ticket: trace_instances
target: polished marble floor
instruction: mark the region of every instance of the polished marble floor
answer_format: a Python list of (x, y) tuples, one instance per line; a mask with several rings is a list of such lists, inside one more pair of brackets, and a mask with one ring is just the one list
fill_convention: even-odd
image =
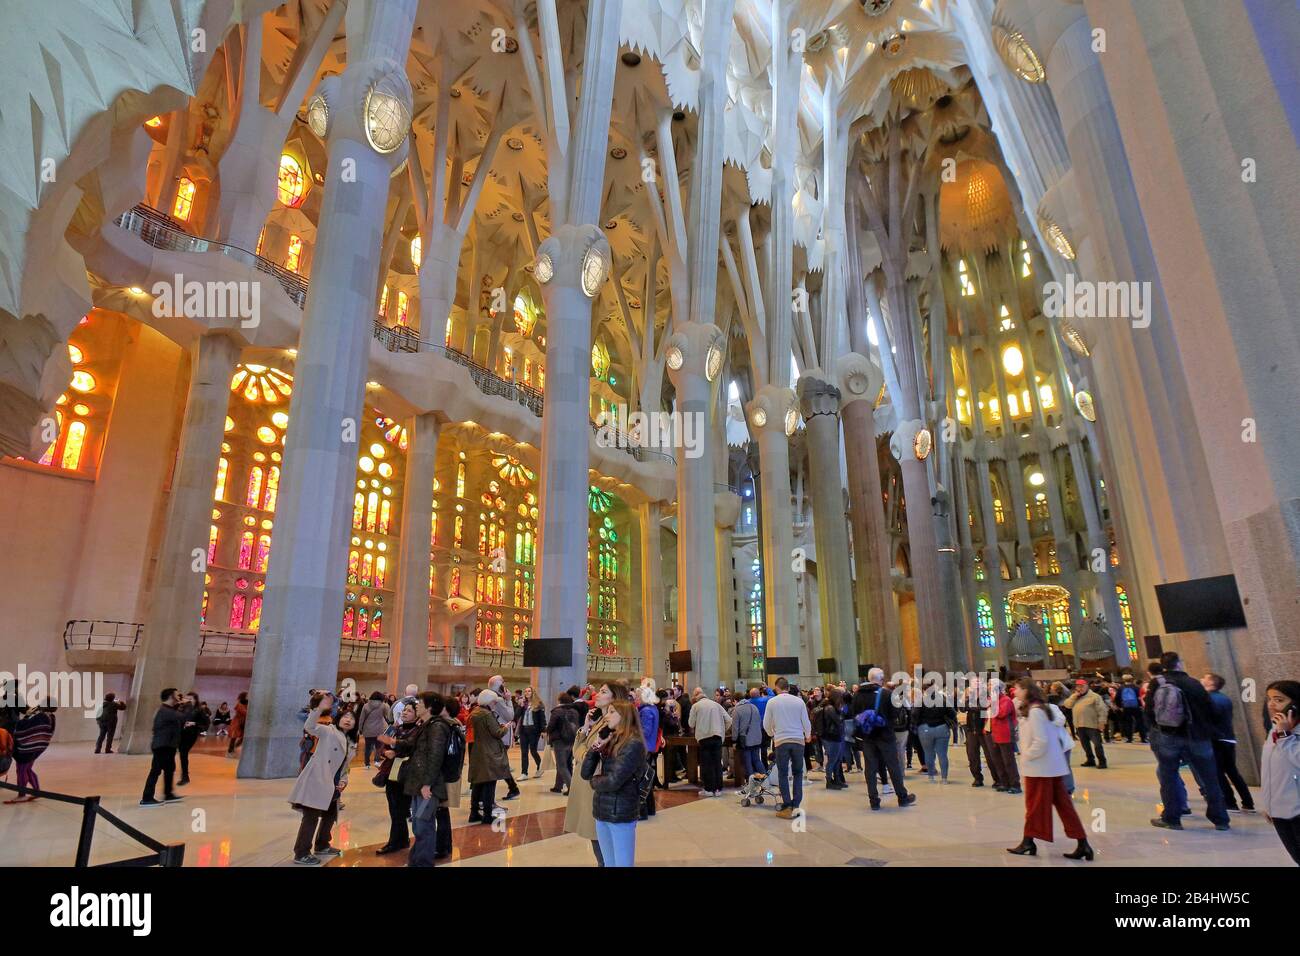
[[(1036, 858), (1011, 857), (1003, 851), (1020, 840), (1024, 798), (972, 787), (963, 751), (952, 750), (951, 784), (929, 783), (921, 774), (907, 774), (919, 802), (906, 810), (886, 801), (882, 812), (869, 812), (862, 775), (851, 777), (848, 791), (827, 791), (818, 772), (808, 779), (802, 820), (779, 820), (772, 805), (741, 807), (732, 789), (718, 799), (698, 799), (691, 787), (660, 795), (660, 814), (637, 828), (637, 862), (642, 865), (701, 865), (1080, 866), (1059, 856), (1070, 845), (1061, 837)], [(148, 810), (137, 806), (150, 758), (117, 754), (94, 756), (86, 744), (54, 744), (36, 765), (43, 788), (76, 795), (101, 794), (103, 807), (156, 839), (186, 843), (186, 866), (288, 866), (299, 817), (286, 802), (290, 781), (238, 780), (221, 741), (203, 740), (191, 756), (191, 784), (180, 789), (185, 801)], [(1075, 803), (1099, 853), (1095, 866), (1291, 866), (1268, 822), (1258, 815), (1233, 815), (1233, 831), (1217, 833), (1202, 815), (1186, 818), (1183, 833), (1154, 829), (1147, 821), (1159, 811), (1153, 759), (1145, 745), (1119, 743), (1109, 746), (1109, 770), (1076, 768)], [(468, 801), (453, 813), (455, 854), (444, 866), (593, 866), (588, 841), (562, 831), (565, 798), (550, 793), (551, 775), (521, 782), (522, 797), (508, 803), (504, 828), (466, 824)], [(74, 857), (81, 812), (78, 806), (40, 800), (16, 806), (0, 806), (0, 866), (69, 865)], [(401, 865), (406, 855), (374, 856), (388, 834), (386, 798), (357, 763), (334, 840), (345, 852), (335, 866)], [(139, 855), (138, 845), (102, 821), (96, 827), (93, 864)], [(1197, 813), (1204, 812), (1189, 774), (1184, 774)]]

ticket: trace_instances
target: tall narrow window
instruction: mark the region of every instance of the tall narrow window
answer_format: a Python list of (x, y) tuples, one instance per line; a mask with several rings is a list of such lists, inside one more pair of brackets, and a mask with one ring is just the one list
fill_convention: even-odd
[(1020, 243), (1022, 262), (1021, 277), (1028, 277), (1032, 275), (1032, 265), (1031, 254), (1029, 250), (1027, 241), (1022, 239)]
[(369, 617), (369, 611), (365, 608), (361, 608), (357, 614), (357, 620), (355, 636), (359, 641), (367, 637)]
[(354, 529), (360, 530), (363, 526), (365, 506), (365, 495), (361, 492), (357, 492), (354, 498), (354, 511), (352, 525)]
[(183, 222), (188, 222), (192, 214), (196, 191), (195, 183), (188, 178), (182, 177), (179, 182), (172, 214), (174, 218)]
[(389, 534), (391, 514), (391, 500), (385, 499), (381, 502), (377, 530), (381, 534)]
[(207, 557), (207, 561), (209, 565), (214, 564), (216, 555), (219, 537), (219, 528), (215, 525), (211, 525), (210, 530)]
[(343, 638), (350, 638), (353, 632), (355, 617), (355, 608), (349, 606), (345, 608), (343, 617), (342, 634)]
[(262, 607), (263, 599), (262, 595), (254, 595), (249, 604), (249, 614), (248, 629), (255, 631), (260, 628), (260, 616)]
[(370, 630), (370, 639), (376, 641), (381, 640), (382, 634), (382, 628), (383, 612), (377, 609), (373, 613)]
[(1125, 634), (1129, 651), (1131, 657), (1136, 660), (1138, 656), (1136, 641), (1132, 623), (1130, 606), (1127, 594), (1123, 585), (1115, 585)]
[(272, 466), (269, 470), (266, 482), (265, 492), (262, 506), (263, 510), (270, 512), (275, 510), (278, 493), (278, 488), (280, 477), (280, 470), (279, 466)]
[(216, 487), (214, 493), (214, 500), (224, 500), (226, 489), (226, 483), (228, 471), (228, 460), (223, 457), (219, 459)]
[(263, 534), (258, 537), (256, 550), (252, 570), (256, 572), (264, 572), (267, 570), (271, 540), (270, 534)]
[(376, 527), (379, 497), (378, 493), (373, 491), (369, 494), (367, 506), (366, 527), (366, 531), (374, 531)]
[(285, 264), (285, 268), (289, 271), (294, 272), (298, 272), (303, 248), (302, 238), (296, 235), (291, 235), (288, 250), (288, 257)]
[(247, 531), (241, 534), (238, 561), (238, 568), (242, 570), (247, 570), (251, 569), (252, 563), (254, 540), (253, 532)]
[(259, 233), (259, 234), (255, 249), (255, 253), (257, 256), (261, 256), (265, 238), (265, 226)]
[(375, 574), (374, 587), (379, 588), (385, 588), (387, 561), (385, 556), (381, 555), (377, 557), (375, 564)]
[(68, 470), (76, 470), (79, 465), (86, 436), (86, 426), (84, 422), (74, 420), (69, 427), (61, 459), (61, 467)]
[(382, 291), (378, 309), (378, 315), (380, 319), (386, 318), (387, 306), (389, 294), (389, 287), (384, 284)]
[(250, 470), (246, 494), (245, 505), (254, 508), (259, 507), (264, 480), (264, 470), (259, 466), (255, 466)]
[(397, 322), (399, 326), (407, 326), (409, 323), (409, 298), (405, 292), (399, 291), (397, 299)]
[(374, 557), (372, 553), (366, 552), (362, 557), (359, 583), (363, 586), (367, 587), (371, 585), (374, 566)]
[(964, 259), (959, 259), (958, 266), (958, 275), (961, 292), (962, 297), (973, 296), (976, 292), (974, 284), (969, 275), (967, 266)]
[(348, 565), (348, 570), (346, 579), (348, 584), (358, 584), (358, 577), (360, 556), (358, 551), (353, 550), (349, 552)]
[(988, 648), (996, 647), (991, 605), (985, 597), (981, 596), (977, 602), (977, 621), (980, 639), (980, 646)]
[(457, 549), (461, 548), (463, 544), (463, 531), (464, 525), (463, 516), (457, 515), (454, 520), (454, 534), (453, 547)]
[(464, 462), (457, 463), (456, 484), (456, 494), (457, 498), (464, 498), (466, 489), (466, 470)]
[(246, 607), (246, 596), (241, 593), (237, 593), (232, 597), (231, 609), (229, 619), (229, 627), (236, 630), (243, 629), (244, 625), (244, 618)]

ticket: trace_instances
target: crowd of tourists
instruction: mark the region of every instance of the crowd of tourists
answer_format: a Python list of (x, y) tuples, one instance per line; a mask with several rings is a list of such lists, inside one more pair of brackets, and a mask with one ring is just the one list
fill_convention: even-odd
[[(1265, 813), (1293, 861), (1300, 861), (1300, 681), (1275, 681), (1264, 692), (1261, 784), (1253, 793), (1238, 770), (1232, 704), (1220, 675), (1189, 676), (1175, 652), (1147, 665), (1144, 675), (1080, 677), (1072, 683), (979, 679), (953, 689), (934, 679), (889, 681), (881, 668), (870, 668), (865, 682), (799, 688), (783, 678), (746, 691), (658, 688), (649, 677), (633, 688), (622, 680), (566, 689), (549, 707), (530, 686), (511, 691), (500, 674), (482, 688), (445, 695), (408, 685), (402, 697), (375, 692), (367, 698), (313, 689), (298, 714), (303, 721), (298, 772), (288, 800), (301, 814), (293, 862), (310, 867), (340, 853), (330, 842), (352, 769), (385, 793), (391, 829), (378, 855), (406, 852), (410, 866), (430, 866), (453, 855), (452, 810), (466, 809), (470, 824), (491, 825), (506, 815), (504, 804), (520, 797), (519, 781), (553, 775), (550, 792), (567, 798), (564, 829), (589, 841), (598, 866), (632, 866), (638, 825), (656, 816), (656, 792), (680, 781), (690, 765), (696, 772), (699, 798), (719, 797), (729, 786), (746, 798), (771, 796), (784, 820), (801, 816), (806, 779), (816, 772), (827, 790), (850, 789), (850, 773), (862, 772), (869, 810), (880, 811), (889, 797), (900, 810), (917, 804), (916, 775), (933, 785), (952, 784), (949, 748), (965, 749), (971, 786), (1024, 797), (1023, 840), (1008, 853), (1036, 856), (1039, 841), (1053, 841), (1053, 812), (1075, 846), (1065, 857), (1090, 862), (1096, 855), (1073, 804), (1076, 768), (1096, 773), (1109, 768), (1107, 748), (1142, 741), (1155, 755), (1161, 812), (1151, 825), (1177, 831), (1193, 811), (1180, 769), (1188, 766), (1214, 829), (1228, 831), (1231, 813)], [(139, 805), (147, 808), (181, 800), (174, 788), (189, 784), (189, 753), (202, 736), (227, 737), (226, 754), (234, 755), (243, 739), (248, 695), (212, 710), (198, 695), (167, 687), (153, 719), (152, 761)], [(40, 796), (33, 765), (53, 737), (56, 707), (0, 708), (0, 772), (17, 765), (18, 803)], [(117, 718), (127, 704), (110, 692), (95, 711), (100, 730), (94, 753), (112, 753)]]

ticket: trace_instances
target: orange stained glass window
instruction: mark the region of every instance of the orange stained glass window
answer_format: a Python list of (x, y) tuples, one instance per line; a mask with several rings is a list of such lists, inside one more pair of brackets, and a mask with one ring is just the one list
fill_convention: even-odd
[(242, 629), (246, 607), (246, 595), (239, 593), (233, 596), (231, 605), (231, 609), (229, 619), (229, 627), (233, 629)]
[(79, 465), (86, 438), (86, 426), (84, 422), (74, 420), (69, 426), (61, 460), (61, 467), (70, 470), (75, 470)]
[(397, 321), (399, 326), (407, 326), (409, 322), (409, 298), (405, 292), (399, 291), (397, 299)]
[(453, 546), (458, 549), (462, 547), (463, 541), (463, 516), (456, 515), (454, 522)]
[(352, 523), (352, 527), (357, 530), (361, 529), (364, 518), (365, 504), (365, 495), (361, 492), (357, 492), (354, 498), (354, 511)]
[(355, 609), (349, 605), (344, 610), (342, 632), (344, 637), (351, 637), (353, 631), (355, 616)]
[(357, 639), (365, 639), (368, 631), (369, 615), (368, 609), (363, 608), (358, 611), (355, 635)]
[(247, 626), (249, 630), (258, 630), (260, 626), (260, 616), (262, 607), (263, 599), (261, 595), (254, 595), (249, 603), (249, 620)]
[(349, 552), (348, 566), (347, 583), (356, 585), (358, 573), (360, 556), (358, 551), (354, 550)]
[(367, 505), (366, 526), (366, 530), (371, 531), (375, 531), (377, 521), (379, 496), (377, 492), (372, 491), (369, 495)]
[(386, 317), (387, 306), (389, 294), (389, 287), (384, 284), (381, 294), (378, 310), (378, 315), (381, 319)]
[(216, 554), (219, 537), (219, 530), (217, 525), (211, 525), (210, 530), (207, 558), (209, 564), (215, 563)]
[(386, 581), (386, 573), (387, 561), (385, 556), (381, 555), (377, 557), (375, 564), (375, 573), (374, 586), (377, 588), (384, 588)]
[(242, 570), (249, 570), (252, 565), (254, 534), (250, 531), (246, 531), (241, 534), (238, 560), (238, 568)]
[(255, 249), (255, 254), (259, 256), (261, 255), (265, 238), (265, 226), (259, 233), (259, 234)]
[(265, 572), (268, 566), (271, 538), (270, 534), (263, 534), (258, 537), (257, 543), (257, 547), (253, 564), (252, 570), (258, 572)]
[(285, 268), (292, 272), (297, 272), (299, 268), (303, 246), (303, 242), (300, 236), (295, 235), (291, 235), (288, 250), (288, 257), (285, 264)]
[(372, 553), (367, 552), (362, 556), (361, 563), (359, 582), (362, 586), (370, 586), (372, 580), (374, 557)]
[(381, 502), (377, 531), (382, 534), (388, 534), (389, 532), (391, 517), (391, 501), (386, 499)]
[(297, 160), (288, 154), (281, 156), (278, 178), (278, 198), (281, 204), (291, 208), (296, 208), (302, 205), (305, 196), (306, 184), (303, 168)]
[(214, 495), (214, 500), (222, 500), (225, 498), (226, 486), (229, 464), (227, 459), (223, 457), (219, 459), (218, 465), (217, 480)]
[(372, 619), (370, 630), (370, 639), (377, 641), (381, 640), (381, 634), (383, 615), (382, 611), (375, 609)]
[(196, 184), (188, 178), (182, 177), (179, 182), (172, 214), (174, 218), (184, 222), (188, 222), (192, 214), (196, 191)]
[(264, 470), (259, 466), (255, 466), (250, 470), (246, 494), (245, 504), (249, 507), (258, 508), (261, 498), (264, 480)]
[(279, 466), (272, 466), (269, 470), (266, 482), (265, 493), (262, 506), (263, 510), (274, 512), (278, 495), (278, 488), (280, 477), (280, 470)]

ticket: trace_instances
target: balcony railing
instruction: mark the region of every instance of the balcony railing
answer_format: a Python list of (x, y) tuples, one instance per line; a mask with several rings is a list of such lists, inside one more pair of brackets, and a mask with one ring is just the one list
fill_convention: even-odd
[(65, 650), (99, 650), (132, 651), (138, 646), (143, 630), (143, 624), (126, 622), (96, 620), (70, 620), (66, 623), (63, 637)]
[[(184, 231), (180, 223), (152, 207), (140, 203), (114, 220), (119, 227), (136, 235), (153, 247), (167, 250), (198, 253), (213, 252), (224, 255), (274, 277), (297, 306), (304, 309), (309, 282), (306, 278), (254, 253), (226, 243), (196, 237)], [(521, 405), (538, 417), (543, 416), (544, 395), (536, 389), (506, 380), (489, 369), (476, 363), (464, 353), (444, 345), (421, 340), (413, 329), (403, 326), (391, 327), (375, 321), (373, 327), (373, 336), (390, 352), (435, 352), (467, 369), (477, 388), (485, 394), (505, 398)], [(634, 447), (632, 441), (620, 441), (618, 446), (639, 461), (663, 461), (675, 465), (673, 456), (656, 450)]]

